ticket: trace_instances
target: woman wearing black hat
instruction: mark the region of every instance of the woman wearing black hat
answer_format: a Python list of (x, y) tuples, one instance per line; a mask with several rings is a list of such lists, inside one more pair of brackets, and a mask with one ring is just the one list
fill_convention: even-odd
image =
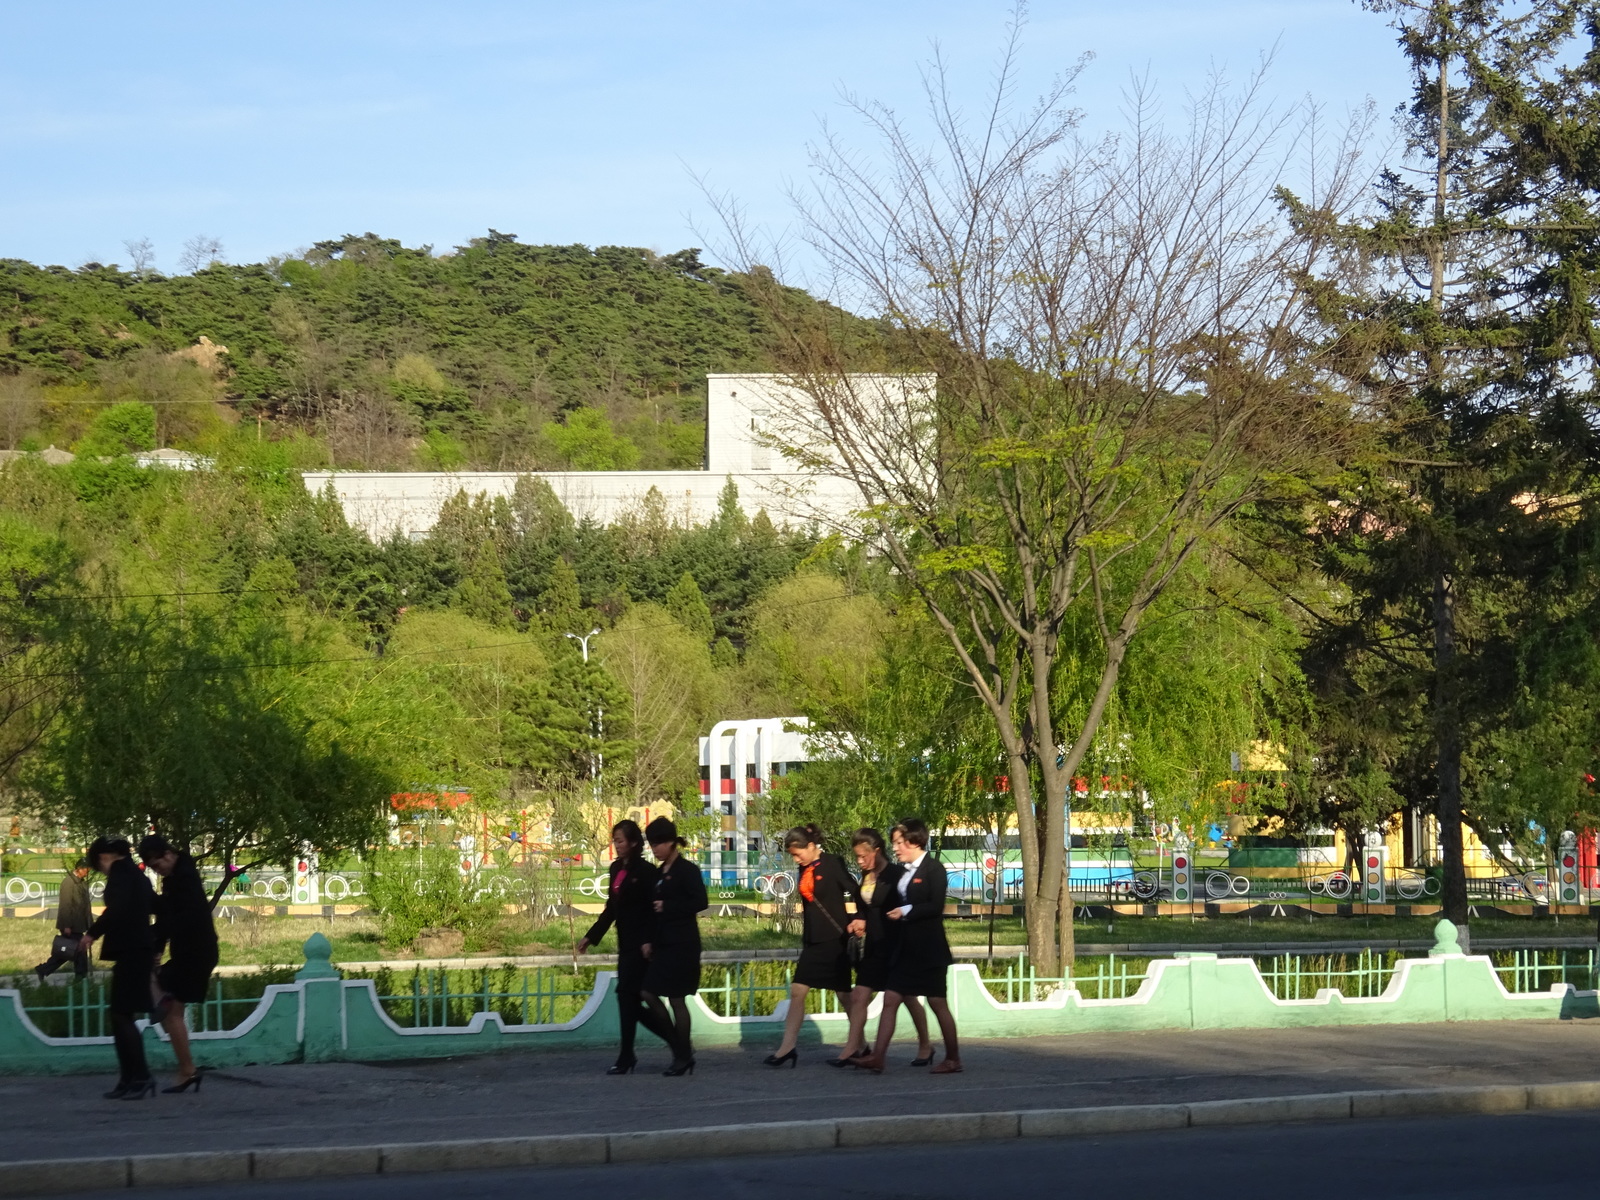
[(89, 847), (87, 857), (92, 867), (105, 875), (104, 908), (82, 937), (81, 946), (86, 953), (95, 940), (103, 939), (99, 957), (113, 963), (108, 1005), (120, 1075), (117, 1086), (105, 1094), (105, 1099), (141, 1099), (155, 1091), (136, 1018), (152, 1009), (152, 972), (156, 948), (150, 923), (155, 896), (149, 880), (132, 860), (130, 843), (126, 839), (101, 837)]
[(615, 1076), (632, 1072), (637, 1062), (634, 1052), (636, 1029), (639, 1024), (672, 1046), (675, 1040), (674, 1031), (658, 1019), (657, 1008), (646, 1005), (640, 993), (649, 964), (655, 920), (654, 901), (658, 870), (643, 857), (644, 835), (635, 821), (626, 819), (614, 824), (611, 835), (614, 858), (610, 865), (608, 896), (603, 912), (575, 947), (580, 955), (598, 943), (615, 923), (618, 955), (616, 986), (621, 1046), (616, 1063), (605, 1072)]
[(184, 1005), (203, 1003), (220, 954), (209, 898), (192, 856), (178, 850), (158, 835), (149, 835), (139, 842), (139, 855), (145, 864), (163, 878), (161, 891), (156, 898), (155, 955), (158, 960), (164, 946), (170, 951), (169, 960), (158, 969), (157, 984), (163, 995), (162, 1025), (169, 1035), (178, 1066), (178, 1081), (163, 1091), (176, 1094), (192, 1087), (198, 1093), (202, 1079), (192, 1058)]
[[(681, 856), (680, 849), (688, 843), (678, 835), (674, 822), (661, 816), (649, 823), (644, 834), (660, 866), (654, 894), (655, 928), (642, 990), (645, 1002), (655, 1009), (658, 1021), (673, 1032), (673, 1064), (662, 1074), (677, 1077), (694, 1071), (694, 1062), (687, 997), (697, 993), (700, 980), (701, 945), (697, 915), (709, 906), (705, 883), (698, 866)], [(669, 1015), (664, 1000), (672, 1001)]]

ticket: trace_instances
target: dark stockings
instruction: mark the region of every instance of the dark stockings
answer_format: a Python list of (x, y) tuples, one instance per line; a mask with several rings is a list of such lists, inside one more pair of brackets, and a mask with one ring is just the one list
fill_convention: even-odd
[(670, 997), (671, 1014), (661, 998), (645, 994), (644, 999), (646, 1007), (652, 1010), (653, 1017), (662, 1026), (662, 1035), (672, 1048), (675, 1065), (693, 1061), (690, 1015), (685, 997)]
[(144, 1083), (151, 1078), (144, 1050), (143, 1041), (134, 1016), (112, 1013), (111, 1020), (116, 1054), (119, 1065), (121, 1084), (133, 1084)]
[(620, 1043), (619, 1064), (630, 1065), (637, 1061), (634, 1050), (637, 1026), (642, 1025), (647, 1031), (660, 1039), (670, 1048), (674, 1048), (676, 1034), (659, 1001), (654, 1006), (647, 1002), (637, 990), (626, 992), (619, 990), (617, 996), (619, 1015)]

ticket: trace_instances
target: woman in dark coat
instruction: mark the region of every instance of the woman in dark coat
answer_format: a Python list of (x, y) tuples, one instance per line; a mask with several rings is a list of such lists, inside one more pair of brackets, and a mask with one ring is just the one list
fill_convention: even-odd
[(184, 1005), (203, 1003), (220, 954), (213, 920), (211, 903), (193, 858), (186, 852), (180, 852), (159, 835), (149, 835), (139, 842), (139, 855), (145, 864), (163, 878), (161, 891), (156, 898), (155, 953), (158, 962), (163, 947), (169, 951), (168, 961), (159, 967), (156, 984), (163, 997), (159, 1019), (170, 1038), (178, 1066), (178, 1081), (163, 1092), (182, 1093), (192, 1086), (198, 1094), (202, 1078), (192, 1058)]
[(148, 1066), (136, 1017), (152, 1010), (152, 973), (156, 949), (150, 922), (155, 896), (149, 880), (133, 861), (127, 839), (99, 838), (90, 846), (87, 857), (94, 868), (105, 874), (104, 909), (88, 928), (80, 944), (86, 953), (95, 940), (101, 940), (100, 958), (113, 962), (108, 1004), (120, 1074), (118, 1085), (104, 1095), (107, 1099), (141, 1099), (154, 1093), (155, 1085)]
[(798, 866), (796, 890), (802, 901), (802, 950), (790, 988), (783, 1038), (777, 1051), (763, 1061), (773, 1067), (798, 1064), (798, 1033), (805, 1014), (805, 999), (812, 987), (836, 991), (842, 1007), (848, 1008), (852, 969), (847, 950), (849, 916), (844, 905), (847, 898), (860, 905), (857, 883), (838, 856), (823, 851), (821, 833), (814, 824), (790, 829), (785, 837), (785, 848)]
[(925, 822), (909, 817), (894, 827), (890, 840), (901, 867), (884, 917), (896, 927), (874, 1053), (870, 1057), (854, 1059), (856, 1064), (879, 1073), (884, 1069), (886, 1051), (894, 1033), (896, 1011), (908, 995), (924, 997), (938, 1020), (944, 1045), (944, 1058), (933, 1070), (934, 1075), (962, 1072), (956, 1026), (946, 1000), (948, 970), (953, 960), (944, 931), (944, 909), (948, 878), (942, 865), (927, 853), (929, 834)]
[(620, 1053), (608, 1076), (631, 1073), (637, 1062), (634, 1052), (636, 1028), (640, 1024), (672, 1047), (674, 1031), (658, 1021), (655, 1010), (643, 1003), (642, 993), (655, 922), (654, 899), (659, 870), (643, 858), (644, 836), (636, 822), (623, 819), (611, 829), (614, 857), (609, 869), (609, 888), (605, 908), (575, 948), (580, 955), (599, 943), (611, 926), (616, 926), (618, 955), (616, 986), (620, 1034)]
[[(663, 1074), (677, 1077), (694, 1071), (690, 1016), (685, 999), (699, 990), (701, 945), (697, 914), (709, 907), (705, 883), (698, 866), (681, 856), (680, 848), (688, 844), (679, 837), (674, 822), (661, 816), (651, 821), (644, 834), (661, 867), (654, 893), (655, 924), (642, 991), (646, 1004), (652, 1007), (662, 1027), (672, 1029), (673, 1063)], [(663, 1000), (671, 1000), (670, 1016)]]
[[(860, 898), (856, 917), (848, 928), (863, 939), (863, 950), (855, 973), (855, 987), (850, 995), (848, 1040), (840, 1057), (829, 1061), (832, 1066), (843, 1067), (852, 1065), (852, 1059), (869, 1056), (863, 1033), (872, 996), (885, 990), (897, 924), (885, 917), (891, 903), (899, 901), (897, 886), (901, 870), (899, 863), (890, 863), (882, 836), (876, 829), (860, 828), (853, 834), (852, 849), (862, 876), (859, 882)], [(918, 1055), (910, 1065), (927, 1066), (933, 1061), (925, 1008), (915, 996), (904, 996), (903, 1003), (911, 1017), (918, 1039)]]

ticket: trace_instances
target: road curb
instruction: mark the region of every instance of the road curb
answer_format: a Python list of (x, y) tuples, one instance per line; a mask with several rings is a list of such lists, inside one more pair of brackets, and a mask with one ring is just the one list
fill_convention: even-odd
[(800, 1153), (839, 1148), (1079, 1136), (1281, 1122), (1322, 1121), (1600, 1108), (1600, 1080), (1556, 1083), (1350, 1092), (1201, 1101), (1179, 1104), (1106, 1106), (1071, 1109), (853, 1117), (680, 1129), (349, 1146), (262, 1149), (0, 1163), (0, 1196), (35, 1196), (108, 1189), (240, 1182), (247, 1179), (298, 1179), (537, 1166), (561, 1166)]

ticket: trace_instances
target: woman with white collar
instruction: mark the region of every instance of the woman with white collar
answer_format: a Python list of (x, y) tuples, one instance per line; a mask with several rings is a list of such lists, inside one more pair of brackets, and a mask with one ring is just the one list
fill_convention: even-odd
[(899, 906), (891, 896), (885, 918), (896, 923), (898, 935), (890, 964), (873, 1055), (853, 1060), (857, 1065), (881, 1074), (894, 1032), (897, 1010), (908, 996), (921, 996), (936, 1016), (943, 1040), (945, 1058), (931, 1069), (933, 1074), (950, 1074), (962, 1072), (956, 1025), (946, 1001), (948, 970), (953, 961), (943, 926), (947, 876), (942, 864), (928, 854), (929, 831), (924, 821), (909, 817), (895, 825), (891, 833), (892, 850), (903, 868), (895, 885), (901, 894)]

